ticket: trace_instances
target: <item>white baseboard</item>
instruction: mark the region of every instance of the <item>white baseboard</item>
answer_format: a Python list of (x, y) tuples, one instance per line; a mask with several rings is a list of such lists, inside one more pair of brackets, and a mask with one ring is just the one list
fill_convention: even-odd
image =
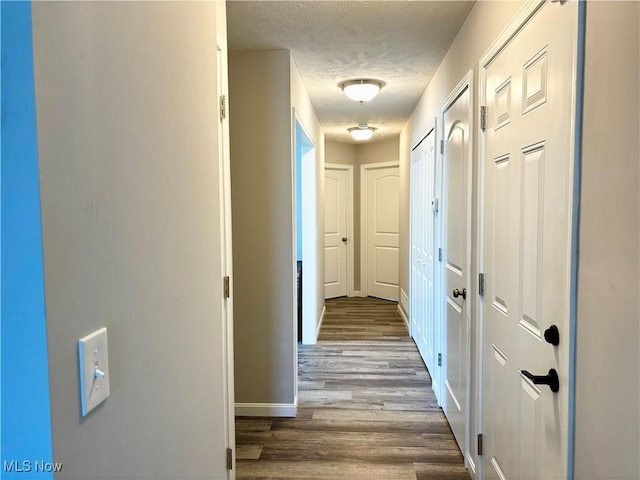
[(353, 294), (354, 297), (367, 297), (367, 295), (362, 293), (361, 291), (354, 291)]
[(397, 309), (401, 316), (404, 322), (407, 329), (407, 332), (410, 333), (410, 330), (409, 321), (408, 317), (400, 303), (398, 303), (397, 308)]
[(326, 306), (325, 304), (321, 313), (317, 328), (316, 333), (316, 343), (321, 329), (321, 328), (324, 318), (326, 310)]
[(469, 454), (467, 454), (467, 459), (468, 465), (472, 478), (476, 479), (476, 466), (474, 461), (473, 460), (471, 455)]
[(405, 291), (401, 288), (400, 291), (400, 304), (403, 308), (405, 312), (405, 313), (409, 314), (409, 300), (408, 296)]
[(235, 403), (235, 415), (238, 416), (261, 417), (295, 417), (297, 412), (297, 397), (295, 402), (291, 404), (265, 403)]

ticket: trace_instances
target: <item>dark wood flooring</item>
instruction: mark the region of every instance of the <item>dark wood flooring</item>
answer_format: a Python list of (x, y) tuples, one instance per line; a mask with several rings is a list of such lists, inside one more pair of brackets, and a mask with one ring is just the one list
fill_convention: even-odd
[(304, 479), (465, 480), (471, 479), (463, 464), (463, 459), (442, 411), (437, 405), (427, 370), (397, 311), (397, 303), (371, 298), (342, 298), (326, 301), (327, 308), (317, 346), (299, 345), (299, 406), (296, 418), (258, 418), (240, 417), (236, 418), (237, 479)]

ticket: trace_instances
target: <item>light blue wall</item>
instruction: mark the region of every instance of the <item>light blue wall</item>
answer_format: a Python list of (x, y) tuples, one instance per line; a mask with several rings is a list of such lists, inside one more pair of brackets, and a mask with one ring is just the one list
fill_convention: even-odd
[[(36, 472), (36, 462), (52, 462), (52, 452), (44, 291), (42, 237), (40, 207), (31, 20), (31, 2), (3, 2), (1, 4), (1, 123), (2, 133), (1, 156), (1, 290), (1, 340), (0, 344), (1, 382), (0, 406), (1, 412), (1, 446), (0, 479), (52, 479), (53, 473)], [(5, 472), (5, 462), (17, 461), (23, 472)]]
[(305, 154), (315, 146), (309, 139), (296, 119), (295, 126), (295, 160), (296, 204), (296, 237), (297, 241), (296, 254), (297, 261), (302, 261), (302, 175), (302, 159)]
[(302, 146), (304, 135), (298, 123), (296, 121), (295, 130), (295, 167), (296, 199), (296, 237), (297, 241), (296, 254), (297, 261), (302, 261), (302, 203), (301, 190), (302, 168)]

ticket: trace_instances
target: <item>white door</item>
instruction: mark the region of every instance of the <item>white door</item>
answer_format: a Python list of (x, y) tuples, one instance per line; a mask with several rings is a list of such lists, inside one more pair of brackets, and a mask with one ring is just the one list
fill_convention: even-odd
[[(221, 323), (223, 336), (224, 387), (222, 391), (227, 393), (224, 402), (224, 427), (227, 444), (227, 448), (235, 449), (235, 407), (233, 364), (233, 282), (232, 267), (233, 263), (232, 252), (231, 190), (229, 142), (229, 120), (219, 111), (218, 147), (219, 163), (220, 204), (221, 234), (221, 264), (223, 276), (223, 286), (222, 319)], [(228, 74), (227, 70), (226, 45), (217, 45), (217, 80), (218, 92), (228, 98)], [(235, 469), (227, 470), (227, 479), (235, 479)], [(232, 454), (232, 466), (235, 462), (236, 454)], [(228, 287), (224, 284), (228, 278)]]
[(467, 452), (467, 439), (468, 393), (470, 349), (469, 340), (469, 314), (470, 286), (468, 282), (470, 218), (470, 178), (471, 166), (470, 125), (472, 116), (471, 107), (470, 74), (457, 86), (442, 110), (444, 150), (443, 157), (443, 216), (444, 244), (443, 254), (444, 270), (444, 290), (443, 297), (445, 321), (444, 330), (444, 385), (443, 408), (455, 437), (462, 452)]
[[(488, 478), (567, 479), (569, 425), (568, 410), (569, 340), (572, 204), (572, 161), (575, 57), (577, 36), (577, 2), (531, 5), (519, 16), (510, 33), (503, 35), (481, 62), (482, 87), (487, 109), (487, 123), (484, 135), (484, 213), (482, 262), (485, 275), (485, 294), (481, 304), (484, 320), (483, 369), (484, 477)], [(559, 390), (540, 383), (525, 372), (541, 377), (547, 376), (552, 368), (559, 377)], [(551, 345), (553, 324), (559, 330), (559, 346)]]
[(411, 254), (410, 316), (411, 320), (411, 334), (431, 375), (433, 389), (439, 399), (440, 391), (437, 372), (436, 327), (435, 291), (436, 287), (435, 274), (435, 248), (436, 210), (433, 204), (435, 197), (436, 175), (435, 127), (428, 133), (412, 151), (411, 156), (410, 190)]
[(325, 277), (324, 288), (325, 298), (333, 298), (348, 295), (347, 256), (347, 243), (353, 240), (348, 237), (348, 173), (347, 169), (325, 168), (325, 219), (324, 242), (324, 272)]
[(399, 301), (399, 169), (398, 165), (388, 166), (382, 166), (364, 165), (362, 169), (362, 180), (363, 188), (361, 205), (363, 216), (362, 228), (364, 235), (363, 249), (364, 255), (363, 270), (365, 274), (367, 295), (395, 301)]

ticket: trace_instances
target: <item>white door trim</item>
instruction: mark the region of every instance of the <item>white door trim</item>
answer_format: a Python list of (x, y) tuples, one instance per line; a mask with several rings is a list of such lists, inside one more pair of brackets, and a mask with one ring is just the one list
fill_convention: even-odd
[(347, 234), (348, 238), (347, 249), (347, 293), (348, 297), (355, 297), (354, 286), (354, 236), (354, 226), (353, 228), (354, 219), (353, 194), (354, 190), (353, 173), (353, 165), (348, 165), (325, 163), (325, 170), (336, 170), (345, 171), (347, 176)]
[[(473, 86), (473, 70), (469, 70), (448, 96), (440, 110), (440, 121), (441, 129), (444, 129), (444, 117), (446, 112), (467, 88), (469, 92), (469, 128), (470, 136), (467, 163), (467, 240), (467, 267), (465, 277), (466, 289), (470, 298), (478, 292), (471, 280), (473, 239), (472, 238), (473, 180), (473, 158), (474, 152), (473, 145), (474, 117), (473, 113), (475, 97)], [(471, 402), (471, 312), (470, 303), (466, 310), (467, 350), (466, 378), (467, 376), (466, 395), (465, 443), (464, 460), (467, 467), (474, 464), (471, 453), (471, 411), (472, 407)], [(443, 267), (439, 264), (439, 281), (441, 286), (446, 285)], [(439, 330), (441, 334), (440, 343), (446, 350), (446, 338), (444, 338), (446, 327)], [(440, 156), (442, 168), (441, 173), (441, 182), (444, 182), (444, 152), (440, 151)], [(440, 245), (444, 234), (441, 227), (440, 236)], [(441, 138), (446, 138), (446, 132), (441, 131)], [(442, 318), (444, 323), (445, 314), (442, 310)], [(449, 352), (445, 352), (445, 362)], [(438, 293), (443, 294), (442, 290)]]
[(367, 251), (368, 242), (365, 228), (368, 209), (366, 208), (367, 190), (367, 173), (373, 170), (394, 167), (399, 167), (399, 161), (394, 161), (390, 162), (381, 162), (361, 165), (360, 184), (360, 237), (361, 275), (360, 280), (362, 297), (368, 297), (367, 275), (368, 273), (367, 258), (368, 260)]
[[(411, 144), (410, 151), (413, 151), (432, 131), (436, 130), (437, 122), (437, 117), (434, 117), (432, 122), (417, 135), (414, 138)], [(433, 132), (436, 133), (438, 132)]]
[[(234, 376), (234, 344), (233, 327), (234, 323), (233, 306), (233, 275), (231, 197), (229, 120), (219, 116), (218, 140), (219, 156), (218, 162), (219, 174), (219, 186), (221, 210), (221, 240), (223, 247), (221, 254), (223, 276), (230, 276), (230, 287), (229, 298), (223, 298), (223, 309), (222, 313), (223, 325), (223, 348), (225, 365), (224, 378), (224, 386), (226, 390), (225, 405), (225, 423), (224, 428), (227, 446), (235, 452), (235, 401)], [(228, 70), (226, 38), (217, 35), (217, 58), (218, 94), (229, 98), (228, 87)], [(235, 453), (232, 455), (234, 468), (227, 471), (227, 479), (235, 480)]]
[[(573, 78), (572, 109), (571, 134), (573, 139), (570, 149), (571, 162), (569, 176), (572, 192), (568, 207), (572, 217), (568, 239), (567, 252), (571, 257), (567, 274), (570, 283), (569, 320), (570, 329), (567, 333), (570, 345), (568, 367), (569, 378), (568, 411), (568, 424), (567, 478), (573, 478), (574, 468), (573, 462), (575, 389), (575, 365), (577, 277), (578, 244), (577, 246), (580, 188), (580, 137), (577, 133), (581, 124), (582, 108), (580, 103), (582, 84), (582, 75), (579, 67), (584, 61), (584, 23), (578, 20), (578, 35), (574, 38), (573, 53)], [(529, 0), (519, 11), (480, 58), (479, 65), (478, 106), (486, 105), (486, 70), (508, 42), (512, 39), (537, 11), (545, 5), (546, 0)], [(478, 121), (478, 167), (477, 236), (477, 273), (484, 273), (484, 245), (483, 241), (485, 220), (484, 212), (485, 196), (484, 184), (485, 176), (486, 135), (481, 129)], [(484, 407), (483, 349), (485, 328), (483, 311), (484, 307), (484, 297), (477, 295), (476, 303), (477, 323), (476, 346), (476, 359), (477, 391), (475, 408), (477, 413), (479, 434), (484, 431), (483, 415)], [(578, 9), (579, 18), (584, 18), (586, 6), (580, 1)], [(479, 478), (484, 478), (483, 465), (480, 460), (477, 464)]]

